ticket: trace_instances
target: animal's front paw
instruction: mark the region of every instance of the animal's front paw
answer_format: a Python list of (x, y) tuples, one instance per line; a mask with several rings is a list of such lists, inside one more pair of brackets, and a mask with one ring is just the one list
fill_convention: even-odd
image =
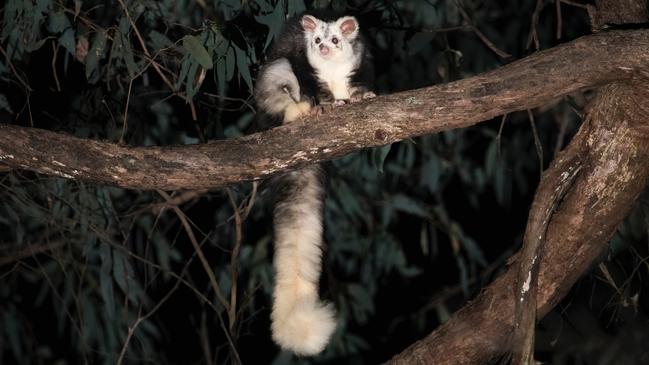
[(310, 112), (310, 116), (314, 116), (318, 117), (331, 111), (335, 108), (335, 104), (320, 104), (313, 107)]
[(348, 100), (342, 99), (338, 99), (333, 102), (334, 107), (340, 106), (344, 105), (348, 103)]
[(377, 96), (376, 95), (375, 93), (371, 91), (357, 91), (352, 94), (350, 100), (352, 103), (367, 99), (373, 98)]

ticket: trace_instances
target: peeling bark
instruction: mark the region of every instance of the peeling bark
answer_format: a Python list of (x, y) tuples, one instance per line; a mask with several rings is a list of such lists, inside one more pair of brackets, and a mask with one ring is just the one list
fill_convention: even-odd
[[(537, 311), (539, 318), (551, 310), (570, 289), (574, 283), (606, 248), (607, 243), (649, 181), (649, 96), (649, 88), (643, 79), (632, 83), (616, 83), (602, 88), (589, 111), (587, 120), (566, 150), (557, 156), (555, 164), (561, 164), (564, 158), (582, 154), (582, 170), (551, 220), (547, 231), (544, 258), (540, 265), (537, 299)], [(481, 292), (479, 296), (460, 310), (447, 322), (424, 339), (415, 343), (391, 360), (389, 364), (484, 364), (509, 350), (509, 335), (514, 328), (515, 286), (519, 266), (514, 265)], [(560, 169), (554, 169), (554, 173), (561, 174)]]
[(588, 36), (536, 54), (484, 74), (447, 84), (381, 96), (372, 100), (346, 106), (317, 120), (313, 118), (234, 140), (217, 141), (202, 145), (166, 147), (133, 147), (76, 138), (62, 134), (10, 125), (0, 125), (0, 163), (13, 168), (26, 169), (45, 174), (85, 180), (135, 189), (197, 189), (214, 188), (241, 181), (263, 179), (277, 172), (335, 158), (365, 147), (379, 146), (417, 136), (466, 127), (502, 114), (541, 106), (571, 93), (619, 80), (628, 80), (647, 70), (649, 65), (649, 30), (609, 32)]

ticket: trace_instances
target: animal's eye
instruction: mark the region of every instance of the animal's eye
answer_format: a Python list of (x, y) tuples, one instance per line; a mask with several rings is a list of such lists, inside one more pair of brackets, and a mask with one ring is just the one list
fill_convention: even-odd
[(332, 37), (332, 43), (334, 44), (338, 44), (339, 40), (338, 39), (334, 37), (333, 39)]
[(318, 44), (321, 42), (321, 38), (320, 37), (316, 37), (315, 39), (315, 43)]

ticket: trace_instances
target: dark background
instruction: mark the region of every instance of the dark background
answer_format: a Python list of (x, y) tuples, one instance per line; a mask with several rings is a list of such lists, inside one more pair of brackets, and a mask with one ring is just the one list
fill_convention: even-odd
[[(269, 311), (272, 286), (272, 230), (269, 192), (256, 193), (250, 213), (245, 217), (238, 265), (237, 317), (233, 331), (228, 331), (228, 315), (217, 299), (176, 212), (156, 209), (165, 200), (156, 192), (134, 191), (16, 171), (0, 173), (0, 363), (32, 364), (116, 363), (133, 324), (141, 317), (126, 350), (124, 363), (229, 363), (236, 357), (226, 338), (231, 337), (243, 364), (343, 363), (371, 364), (385, 361), (437, 327), (504, 269), (507, 258), (520, 247), (528, 211), (542, 166), (547, 167), (557, 149), (564, 147), (579, 126), (581, 116), (592, 92), (570, 96), (533, 112), (533, 121), (522, 111), (466, 129), (450, 131), (348, 155), (327, 165), (330, 178), (325, 217), (326, 248), (321, 286), (322, 296), (336, 305), (339, 327), (327, 349), (316, 358), (299, 358), (280, 352), (270, 339)], [(149, 64), (136, 34), (118, 1), (6, 1), (2, 8), (0, 75), (0, 121), (136, 146), (190, 144), (240, 136), (255, 129), (251, 87), (265, 51), (286, 18), (308, 8), (330, 8), (358, 16), (375, 58), (378, 95), (442, 83), (479, 74), (538, 51), (528, 40), (537, 1), (235, 1), (126, 1), (130, 14), (147, 47), (173, 84), (173, 91)], [(646, 294), (649, 263), (647, 200), (645, 195), (612, 240), (608, 251), (537, 328), (537, 359), (554, 364), (649, 364), (648, 298)], [(242, 212), (251, 200), (252, 182), (198, 194), (180, 205), (228, 301), (231, 287), (230, 255), (236, 240), (230, 192)], [(560, 30), (554, 1), (543, 1), (537, 26), (541, 50), (590, 33), (587, 14), (582, 8), (562, 4)], [(482, 41), (471, 24), (497, 47), (513, 56), (503, 59)], [(207, 53), (202, 54), (182, 41), (186, 35), (195, 36)], [(206, 54), (213, 66), (199, 83), (201, 58)]]

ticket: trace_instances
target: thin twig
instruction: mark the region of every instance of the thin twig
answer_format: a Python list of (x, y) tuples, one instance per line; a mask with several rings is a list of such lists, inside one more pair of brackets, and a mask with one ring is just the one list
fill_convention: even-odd
[(455, 3), (462, 16), (464, 20), (473, 31), (484, 44), (501, 58), (512, 58), (511, 54), (501, 50), (494, 45), (478, 28), (466, 12), (460, 0), (455, 0)]
[(213, 309), (217, 316), (220, 312), (220, 311), (212, 301), (211, 301), (199, 290), (190, 283), (180, 276), (172, 271), (168, 270), (144, 257), (138, 255), (129, 250), (123, 246), (111, 241), (109, 237), (101, 237), (102, 241), (108, 243), (112, 247), (133, 258), (143, 263), (161, 271), (170, 276), (181, 281), (182, 284), (195, 293), (198, 298), (203, 302)]
[(536, 6), (532, 16), (530, 34), (529, 34), (526, 48), (529, 49), (532, 43), (534, 43), (536, 51), (540, 49), (540, 43), (537, 30), (540, 13), (544, 6), (545, 5), (543, 0), (537, 0)]
[[(28, 247), (24, 248), (21, 250), (11, 253), (12, 254), (5, 253), (5, 250), (0, 251), (0, 266), (2, 266), (31, 256), (49, 251), (55, 250), (65, 245), (68, 242), (60, 241), (55, 242), (46, 244), (39, 245), (35, 245), (29, 244)], [(1, 247), (5, 244), (0, 244)]]
[[(74, 318), (65, 304), (66, 302), (59, 292), (57, 290), (49, 275), (34, 253), (33, 258), (37, 264), (42, 274), (49, 286), (53, 294), (60, 302), (63, 310), (66, 314), (70, 320), (71, 324), (77, 332), (79, 337), (82, 349), (82, 354), (84, 359), (87, 364), (88, 360), (86, 354), (88, 347), (84, 338), (83, 332), (81, 326), (74, 319)], [(29, 247), (31, 247), (29, 243), (27, 243)]]
[(129, 83), (129, 85), (127, 95), (126, 104), (124, 108), (123, 126), (121, 135), (119, 140), (119, 144), (124, 144), (124, 137), (126, 132), (127, 126), (128, 108), (129, 106), (131, 93), (133, 82), (135, 78), (132, 78)]
[(556, 157), (559, 153), (562, 150), (567, 130), (567, 128), (569, 120), (565, 114), (565, 112), (563, 116), (564, 117), (557, 117), (556, 121), (559, 126), (559, 130), (553, 156)]
[(251, 210), (254, 205), (259, 184), (259, 182), (257, 181), (253, 181), (252, 184), (252, 190), (249, 198), (241, 216), (242, 221), (246, 220)]
[(537, 129), (532, 111), (529, 108), (527, 111), (529, 120), (531, 125), (534, 141), (534, 143), (539, 161), (540, 169), (540, 176), (542, 176), (544, 168), (543, 155), (543, 149)]
[(140, 33), (135, 23), (130, 14), (126, 5), (123, 0), (118, 0), (124, 11), (138, 40), (144, 53), (151, 61), (151, 63), (163, 81), (172, 91), (175, 90), (173, 84), (164, 74), (149, 52), (147, 48), (143, 38)]
[(509, 114), (504, 114), (501, 120), (501, 121), (498, 133), (496, 137), (496, 141), (497, 145), (496, 144), (497, 152), (497, 158), (500, 159), (501, 157), (501, 143), (502, 135), (507, 118)]
[(106, 99), (102, 99), (102, 104), (104, 104), (108, 112), (110, 117), (114, 127), (115, 126), (117, 125), (117, 124), (115, 120), (114, 116), (110, 108), (105, 100)]
[(56, 61), (58, 53), (59, 48), (59, 44), (55, 42), (51, 42), (52, 46), (53, 54), (51, 65), (57, 91), (60, 92), (61, 90), (60, 84), (57, 73), (56, 66)]
[(556, 17), (557, 21), (556, 38), (557, 40), (561, 39), (562, 29), (562, 17), (561, 4), (561, 0), (555, 0)]
[(143, 321), (147, 319), (157, 311), (171, 296), (178, 288), (180, 286), (182, 277), (187, 268), (190, 261), (188, 261), (183, 270), (176, 281), (174, 285), (164, 297), (147, 313), (143, 316), (138, 316), (138, 318), (133, 325), (129, 327), (127, 336), (121, 349), (120, 354), (117, 361), (117, 365), (121, 365), (126, 352), (130, 341), (137, 328)]
[(183, 192), (178, 195), (173, 197), (168, 201), (162, 202), (164, 203), (152, 204), (149, 209), (156, 214), (167, 209), (175, 206), (179, 206), (187, 202), (195, 199), (203, 195), (209, 191), (208, 189), (201, 189), (197, 190), (191, 190)]
[(200, 327), (199, 332), (200, 344), (203, 354), (205, 364), (212, 364), (212, 358), (211, 347), (209, 339), (209, 333), (206, 322), (207, 318), (206, 313), (204, 307), (201, 312), (201, 316)]
[[(224, 297), (218, 283), (212, 270), (200, 246), (197, 241), (192, 229), (186, 218), (185, 214), (176, 206), (172, 206), (172, 208), (180, 220), (185, 229), (202, 265), (208, 276), (213, 289), (217, 298), (226, 310), (229, 310), (229, 305), (227, 301)], [(161, 190), (156, 190), (165, 200), (170, 201), (171, 197), (165, 192)]]
[(560, 2), (565, 4), (581, 8), (587, 10), (589, 9), (588, 5), (586, 4), (577, 3), (577, 2), (570, 0), (560, 0)]
[(230, 203), (234, 212), (235, 224), (235, 231), (236, 235), (235, 240), (235, 244), (231, 254), (230, 266), (231, 272), (231, 282), (232, 282), (230, 294), (230, 305), (228, 314), (229, 316), (229, 329), (232, 337), (236, 338), (234, 328), (236, 321), (237, 282), (238, 276), (238, 260), (240, 249), (242, 233), (241, 220), (240, 213), (233, 194), (230, 188), (226, 188), (226, 190)]
[[(206, 92), (202, 92), (202, 94), (207, 96), (221, 100), (237, 101), (240, 102), (250, 110), (253, 114), (257, 112), (256, 111), (254, 107), (248, 100), (248, 99), (229, 97)], [(237, 109), (235, 110), (241, 110), (241, 108)]]
[(29, 85), (19, 74), (12, 63), (10, 58), (5, 51), (1, 44), (0, 45), (0, 52), (5, 58), (14, 75), (18, 80), (20, 83), (28, 92), (32, 90)]
[(473, 30), (471, 26), (467, 24), (467, 25), (452, 26), (448, 27), (436, 28), (422, 28), (416, 27), (394, 26), (381, 26), (381, 29), (396, 30), (400, 30), (413, 32), (426, 33), (444, 33), (456, 31), (471, 31)]

